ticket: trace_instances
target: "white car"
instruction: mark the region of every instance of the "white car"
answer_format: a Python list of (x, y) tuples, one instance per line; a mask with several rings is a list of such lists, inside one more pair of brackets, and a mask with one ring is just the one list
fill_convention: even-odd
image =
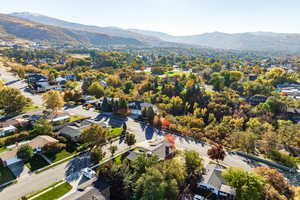
[(96, 172), (90, 168), (83, 168), (85, 169), (81, 169), (83, 170), (81, 171), (84, 176), (89, 179), (94, 178), (92, 177), (96, 176)]

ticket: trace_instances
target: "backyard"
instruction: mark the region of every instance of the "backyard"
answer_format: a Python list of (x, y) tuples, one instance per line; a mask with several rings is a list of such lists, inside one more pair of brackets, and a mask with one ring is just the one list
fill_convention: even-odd
[(15, 179), (15, 177), (8, 167), (0, 167), (0, 184), (2, 184)]

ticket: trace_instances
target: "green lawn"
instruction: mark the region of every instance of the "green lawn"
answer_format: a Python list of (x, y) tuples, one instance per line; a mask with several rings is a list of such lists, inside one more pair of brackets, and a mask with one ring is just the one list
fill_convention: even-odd
[(0, 153), (7, 151), (9, 149), (4, 148), (6, 147), (1, 147), (0, 149)]
[(69, 183), (65, 182), (67, 183), (64, 183), (41, 195), (33, 199), (34, 200), (53, 200), (57, 199), (61, 197), (71, 190), (72, 188), (72, 187)]
[(119, 136), (122, 132), (123, 129), (121, 128), (112, 128), (110, 132), (108, 137), (111, 138), (113, 138)]
[(48, 165), (48, 162), (41, 156), (37, 154), (36, 154), (26, 163), (25, 164), (31, 171), (35, 171), (36, 170), (44, 167)]
[(78, 121), (79, 120), (86, 119), (87, 117), (79, 115), (72, 115), (70, 118), (70, 122)]
[(63, 150), (60, 152), (56, 154), (45, 154), (53, 163), (61, 160), (70, 156), (74, 155), (77, 152), (73, 151), (75, 152), (69, 152), (64, 149), (65, 150)]
[(2, 184), (15, 179), (16, 178), (13, 174), (8, 167), (0, 167), (0, 184)]
[(31, 111), (33, 111), (39, 109), (40, 107), (36, 105), (30, 104), (32, 105), (25, 106), (22, 111), (24, 113)]
[(50, 188), (55, 186), (56, 185), (57, 185), (62, 182), (63, 182), (63, 180), (59, 180), (61, 181), (58, 181), (40, 190), (27, 195), (26, 194), (26, 198), (28, 198), (28, 199), (32, 197), (37, 195), (38, 194), (43, 192), (44, 191), (45, 191)]

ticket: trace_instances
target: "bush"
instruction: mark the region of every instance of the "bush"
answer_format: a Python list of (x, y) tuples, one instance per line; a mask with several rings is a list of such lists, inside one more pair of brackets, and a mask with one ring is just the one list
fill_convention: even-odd
[(59, 142), (63, 143), (67, 143), (68, 141), (68, 139), (66, 137), (60, 136), (59, 135), (55, 137), (58, 141), (59, 139)]
[(49, 143), (51, 144), (47, 144), (43, 147), (43, 151), (46, 152), (44, 153), (55, 154), (63, 150), (66, 146), (65, 144), (59, 143)]

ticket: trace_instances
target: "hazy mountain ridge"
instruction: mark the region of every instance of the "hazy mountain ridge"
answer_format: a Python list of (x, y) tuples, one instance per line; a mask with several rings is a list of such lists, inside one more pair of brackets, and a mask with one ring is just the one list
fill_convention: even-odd
[(54, 26), (46, 25), (28, 20), (7, 15), (0, 14), (0, 39), (6, 40), (21, 39), (29, 41), (40, 41), (52, 43), (68, 44), (79, 45), (79, 44), (84, 45), (125, 45), (144, 46), (144, 43), (133, 38), (126, 38), (113, 36), (95, 32), (70, 29)]
[(206, 33), (197, 35), (185, 36), (174, 36), (167, 34), (159, 32), (148, 31), (135, 29), (130, 29), (131, 31), (151, 36), (154, 36), (167, 41), (172, 42), (200, 45), (213, 48), (229, 49), (242, 50), (252, 50), (275, 51), (279, 51), (300, 52), (300, 34), (284, 33), (260, 32), (255, 32), (239, 33), (231, 34), (219, 32)]

